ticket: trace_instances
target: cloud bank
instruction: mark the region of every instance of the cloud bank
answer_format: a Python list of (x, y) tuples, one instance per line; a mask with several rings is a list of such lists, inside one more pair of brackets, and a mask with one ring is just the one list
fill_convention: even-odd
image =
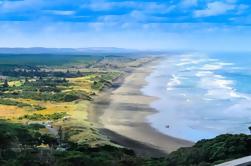
[(35, 46), (58, 47), (70, 47), (109, 46), (126, 47), (130, 48), (135, 47), (146, 49), (221, 49), (220, 46), (224, 49), (233, 49), (234, 44), (238, 50), (243, 49), (249, 50), (248, 46), (244, 47), (246, 43), (251, 41), (246, 35), (250, 35), (250, 22), (251, 15), (250, 2), (243, 0), (207, 0), (203, 1), (195, 0), (154, 0), (123, 1), (121, 0), (77, 0), (73, 1), (65, 0), (0, 0), (0, 42), (1, 46), (22, 46), (26, 47)]

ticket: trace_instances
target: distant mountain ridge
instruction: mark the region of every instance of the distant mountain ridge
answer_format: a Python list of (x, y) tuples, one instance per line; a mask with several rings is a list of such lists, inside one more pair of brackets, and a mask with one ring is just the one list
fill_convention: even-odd
[(138, 52), (138, 50), (129, 49), (110, 47), (99, 47), (81, 48), (51, 48), (39, 47), (23, 48), (19, 47), (15, 48), (6, 48), (2, 47), (1, 49), (0, 47), (0, 54), (41, 54), (45, 53), (54, 54), (66, 54), (70, 53), (74, 54), (93, 53), (127, 53)]

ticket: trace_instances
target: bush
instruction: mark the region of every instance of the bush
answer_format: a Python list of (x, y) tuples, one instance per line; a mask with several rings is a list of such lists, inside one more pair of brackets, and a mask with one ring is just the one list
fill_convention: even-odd
[(36, 130), (38, 130), (46, 127), (44, 125), (35, 123), (36, 124), (30, 124), (27, 126), (31, 129)]
[(64, 94), (63, 101), (67, 102), (71, 102), (79, 99), (79, 96), (72, 94), (66, 94), (65, 96)]

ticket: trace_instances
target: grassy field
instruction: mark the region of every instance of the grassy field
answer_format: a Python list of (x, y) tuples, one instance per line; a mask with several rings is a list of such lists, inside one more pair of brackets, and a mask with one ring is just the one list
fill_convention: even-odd
[(88, 108), (93, 99), (103, 88), (111, 86), (114, 80), (130, 70), (151, 60), (151, 58), (129, 58), (117, 56), (111, 56), (105, 57), (101, 56), (81, 55), (41, 55), (12, 55), (2, 54), (0, 57), (0, 118), (24, 124), (33, 123), (45, 123), (50, 122), (55, 129), (62, 128), (66, 139), (81, 144), (87, 144), (91, 146), (106, 144), (111, 144), (105, 137), (98, 132), (88, 120)]

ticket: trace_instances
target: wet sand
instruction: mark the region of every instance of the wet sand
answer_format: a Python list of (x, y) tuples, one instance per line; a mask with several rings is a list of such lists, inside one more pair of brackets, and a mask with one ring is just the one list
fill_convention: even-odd
[(150, 107), (150, 103), (157, 99), (142, 94), (141, 89), (146, 83), (145, 78), (151, 73), (153, 65), (156, 65), (156, 62), (151, 62), (133, 70), (133, 72), (115, 82), (112, 88), (106, 90), (99, 95), (95, 100), (89, 114), (89, 119), (99, 128), (101, 132), (108, 136), (112, 141), (117, 143), (123, 146), (133, 149), (137, 153), (141, 155), (158, 156), (162, 156), (175, 150), (181, 147), (185, 147), (193, 145), (193, 143), (188, 141), (179, 139), (165, 135), (159, 132), (150, 126), (145, 120), (146, 117), (150, 115), (155, 113), (157, 111)]

